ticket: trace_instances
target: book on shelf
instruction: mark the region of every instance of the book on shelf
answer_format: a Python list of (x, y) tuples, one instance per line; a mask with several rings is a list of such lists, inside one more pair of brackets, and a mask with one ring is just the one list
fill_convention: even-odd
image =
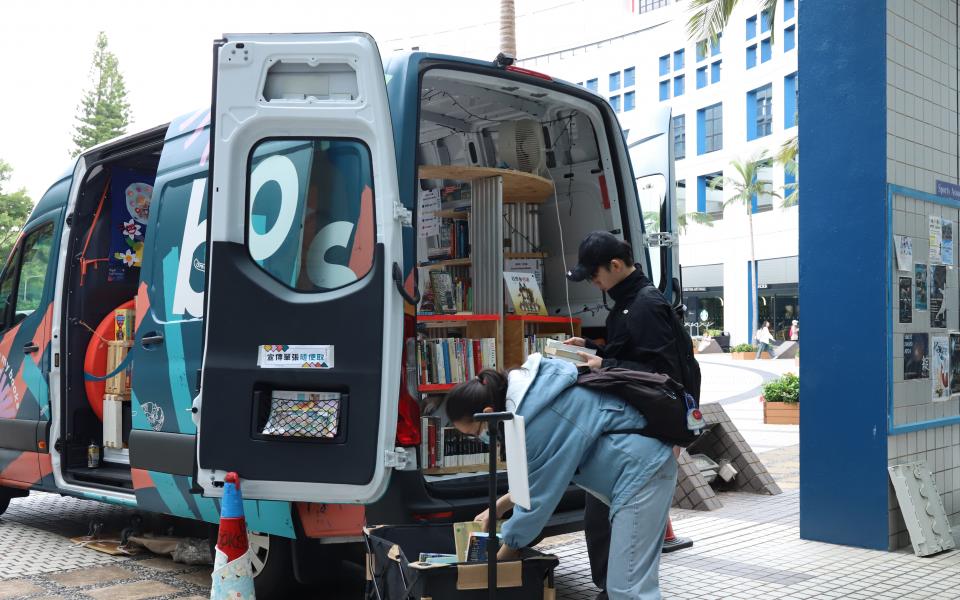
[(421, 467), (425, 469), (446, 468), (476, 467), (481, 471), (488, 463), (489, 447), (477, 438), (462, 433), (454, 427), (442, 427), (440, 418), (435, 416), (421, 417)]
[(538, 284), (535, 275), (530, 273), (504, 271), (503, 276), (506, 290), (510, 299), (514, 313), (520, 315), (548, 315), (547, 310)]
[(524, 336), (524, 357), (534, 353), (545, 354), (547, 343), (551, 341), (562, 342), (570, 337), (568, 333), (540, 333)]
[(434, 311), (439, 314), (450, 314), (458, 312), (458, 308), (455, 296), (453, 277), (449, 272), (441, 270), (430, 271), (430, 285), (433, 293)]
[(579, 353), (585, 353), (593, 356), (596, 355), (597, 350), (579, 346), (564, 344), (560, 341), (551, 339), (546, 341), (543, 354), (547, 358), (564, 360), (572, 363), (578, 366), (584, 365), (585, 361), (580, 357)]
[(446, 338), (425, 338), (417, 341), (417, 351), (420, 385), (452, 384), (461, 383), (470, 379), (486, 368), (496, 368), (496, 338), (474, 339), (450, 337)]

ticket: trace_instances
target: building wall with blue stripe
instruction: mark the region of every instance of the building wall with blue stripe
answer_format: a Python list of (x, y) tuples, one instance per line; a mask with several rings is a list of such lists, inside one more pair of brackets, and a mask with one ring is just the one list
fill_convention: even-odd
[[(803, 146), (803, 199), (799, 218), (800, 294), (804, 301), (803, 346), (816, 350), (803, 353), (800, 467), (800, 533), (802, 538), (876, 549), (888, 548), (888, 493), (886, 415), (886, 364), (887, 300), (885, 296), (886, 92), (886, 15), (873, 0), (822, 1), (800, 0), (799, 65), (804, 74), (805, 92), (800, 104), (800, 136)], [(856, 23), (856, 35), (851, 35), (850, 23)]]

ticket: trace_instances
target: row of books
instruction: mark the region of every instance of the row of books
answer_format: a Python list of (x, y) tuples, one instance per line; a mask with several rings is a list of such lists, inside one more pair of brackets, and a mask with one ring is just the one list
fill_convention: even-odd
[(429, 416), (421, 418), (421, 468), (438, 468), (449, 467), (478, 466), (487, 465), (489, 460), (489, 449), (487, 445), (475, 437), (466, 435), (453, 427), (441, 427), (440, 417)]
[(470, 258), (469, 225), (467, 219), (441, 218), (439, 226), (439, 234), (435, 236), (430, 236), (427, 241), (427, 257), (430, 261), (451, 259)]
[(417, 343), (417, 351), (420, 385), (438, 384), (453, 384), (465, 382), (484, 369), (496, 367), (496, 338), (473, 339), (449, 337), (443, 338), (420, 339)]
[(542, 333), (535, 335), (526, 335), (524, 338), (524, 357), (534, 353), (544, 354), (546, 348), (549, 341), (553, 340), (562, 342), (570, 337), (567, 333)]
[(418, 309), (420, 314), (452, 314), (460, 312), (471, 312), (473, 304), (471, 280), (467, 277), (455, 277), (449, 272), (445, 270), (435, 270), (429, 272), (428, 276), (420, 278), (422, 295), (422, 299)]

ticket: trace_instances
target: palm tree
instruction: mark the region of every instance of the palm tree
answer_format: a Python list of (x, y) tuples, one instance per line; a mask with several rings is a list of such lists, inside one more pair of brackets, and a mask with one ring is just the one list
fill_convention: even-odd
[(784, 143), (777, 155), (777, 162), (783, 165), (787, 173), (793, 176), (795, 182), (784, 185), (784, 196), (782, 206), (784, 208), (797, 205), (799, 201), (799, 148), (798, 137), (794, 136)]
[[(755, 255), (755, 245), (753, 221), (753, 207), (754, 199), (766, 195), (780, 198), (780, 195), (773, 191), (771, 182), (758, 179), (759, 170), (769, 164), (769, 158), (765, 152), (761, 152), (746, 161), (735, 159), (731, 161), (730, 165), (736, 173), (736, 177), (715, 177), (710, 184), (711, 189), (729, 189), (735, 193), (724, 202), (724, 207), (734, 204), (742, 204), (746, 210), (749, 224), (751, 284), (749, 293), (748, 306), (756, 306), (757, 290), (757, 273)], [(758, 315), (754, 314), (754, 319), (750, 330), (755, 332)]]
[[(713, 228), (713, 219), (709, 214), (701, 212), (696, 211), (677, 215), (678, 234), (684, 234), (688, 225), (694, 223), (702, 224)], [(655, 211), (644, 211), (643, 216), (644, 218), (645, 230), (649, 232), (660, 231), (659, 218), (659, 212)]]
[(513, 0), (501, 0), (500, 5), (500, 51), (513, 57), (517, 57), (516, 46), (516, 30), (515, 9)]
[[(687, 29), (689, 39), (705, 44), (708, 39), (712, 42), (716, 43), (720, 34), (726, 26), (735, 8), (740, 4), (741, 0), (691, 0), (690, 5), (691, 14), (688, 20)], [(774, 24), (775, 12), (778, 0), (753, 0), (761, 9), (767, 20), (771, 34), (771, 42), (773, 39), (775, 29)]]

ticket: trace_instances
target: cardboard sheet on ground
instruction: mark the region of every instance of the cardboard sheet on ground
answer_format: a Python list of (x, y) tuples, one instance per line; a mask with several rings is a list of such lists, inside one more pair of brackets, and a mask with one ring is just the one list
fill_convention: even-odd
[(525, 441), (525, 430), (524, 417), (517, 415), (510, 421), (504, 421), (504, 437), (508, 474), (508, 483), (512, 501), (516, 504), (526, 509), (530, 509), (530, 499), (527, 457)]

